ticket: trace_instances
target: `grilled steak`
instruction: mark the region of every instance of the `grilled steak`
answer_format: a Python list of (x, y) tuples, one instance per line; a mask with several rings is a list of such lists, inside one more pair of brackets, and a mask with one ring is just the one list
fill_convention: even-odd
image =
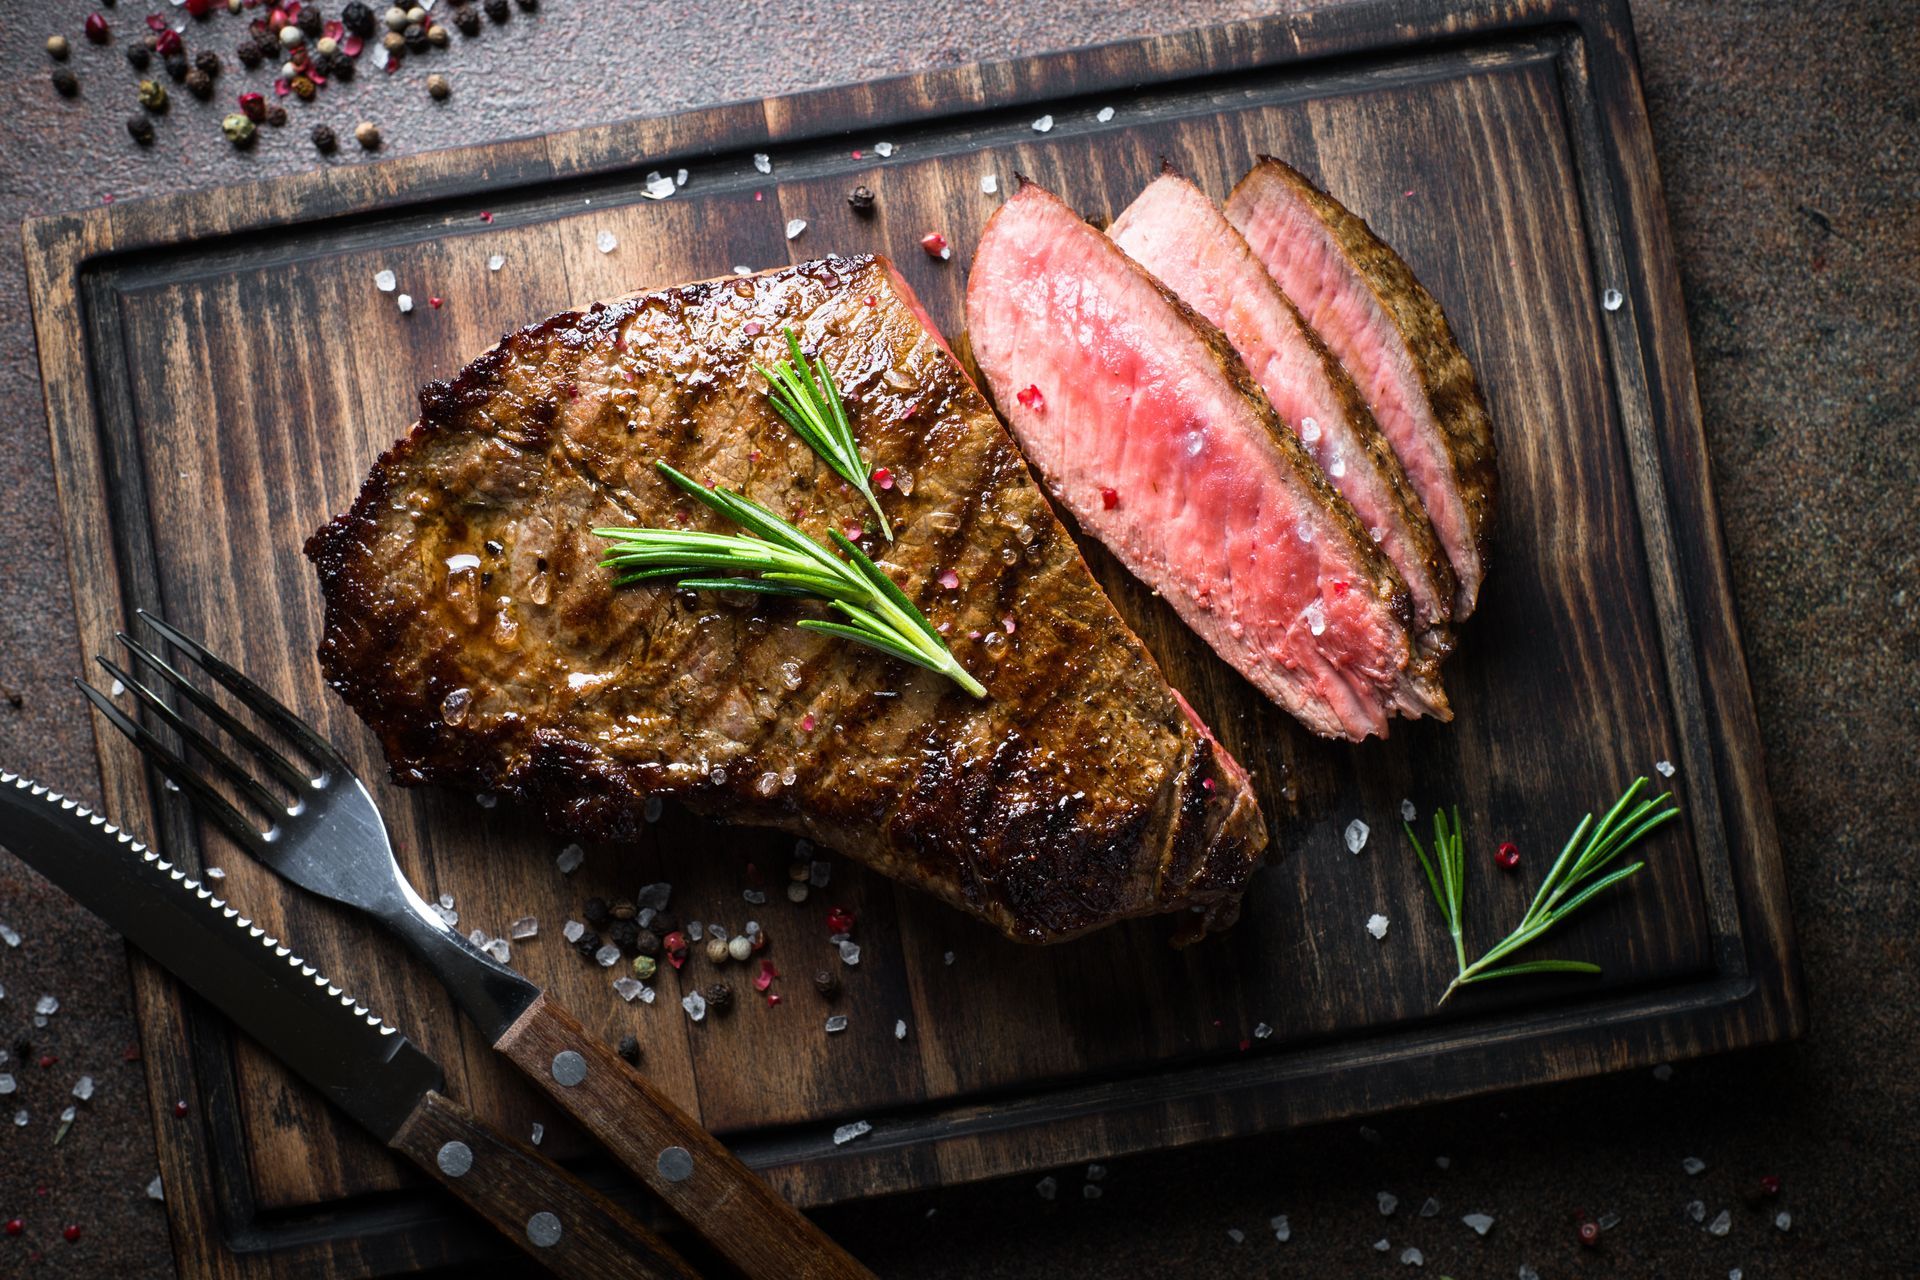
[(1356, 739), (1386, 732), (1389, 714), (1448, 714), (1430, 660), (1411, 645), (1406, 587), (1291, 431), (1282, 423), (1225, 338), (1055, 196), (1025, 183), (991, 220), (979, 243), (969, 282), (966, 308), (973, 353), (1028, 456), (1082, 526), (1173, 605), (1185, 622), (1260, 689), (1318, 733)]
[(1495, 510), (1497, 475), (1491, 426), (1470, 364), (1458, 346), (1438, 304), (1418, 282), (1405, 262), (1358, 217), (1283, 162), (1264, 156), (1230, 193), (1225, 214), (1361, 389), (1432, 520), (1458, 579), (1453, 618), (1461, 622), (1472, 613), (1485, 572)]
[(1455, 589), (1451, 568), (1425, 513), (1356, 387), (1211, 200), (1190, 181), (1169, 170), (1146, 188), (1113, 223), (1108, 234), (1131, 257), (1225, 334), (1279, 415), (1299, 437), (1330, 482), (1351, 503), (1358, 518), (1410, 588), (1416, 631), (1431, 648), (1443, 648)]
[[(676, 798), (703, 814), (805, 834), (1034, 942), (1061, 939), (1124, 917), (1193, 908), (1193, 923), (1229, 924), (1267, 837), (1246, 777), (1190, 711), (1104, 596), (999, 422), (884, 259), (821, 259), (761, 276), (688, 285), (568, 312), (514, 333), (451, 380), (424, 388), (419, 422), (374, 466), (353, 506), (308, 540), (327, 604), (320, 660), (332, 684), (377, 733), (397, 781), (491, 789), (526, 803), (563, 831), (598, 838), (631, 838), (652, 795)], [(863, 451), (893, 474), (883, 498), (897, 538), (872, 550), (990, 692), (985, 700), (873, 651), (789, 625), (819, 607), (765, 596), (614, 586), (594, 526), (681, 526), (736, 533), (657, 476), (656, 459), (764, 502), (814, 535), (861, 524), (864, 505), (769, 409), (754, 364), (779, 360), (788, 326), (832, 368)]]

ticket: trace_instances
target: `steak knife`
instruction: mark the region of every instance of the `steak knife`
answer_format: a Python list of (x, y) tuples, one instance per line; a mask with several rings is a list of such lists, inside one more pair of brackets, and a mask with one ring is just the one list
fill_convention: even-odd
[(698, 1276), (664, 1241), (606, 1198), (535, 1151), (507, 1137), (441, 1092), (444, 1072), (433, 1059), (208, 888), (87, 807), (11, 772), (0, 772), (0, 842), (191, 987), (342, 1110), (457, 1196), (555, 1274), (599, 1280), (660, 1280)]

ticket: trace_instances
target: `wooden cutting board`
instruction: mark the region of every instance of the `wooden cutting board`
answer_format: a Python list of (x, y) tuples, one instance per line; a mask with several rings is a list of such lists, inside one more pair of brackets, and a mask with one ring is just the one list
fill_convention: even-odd
[[(1036, 1168), (1660, 1061), (1795, 1035), (1804, 1018), (1757, 735), (1709, 481), (1680, 297), (1623, 3), (1394, 0), (992, 66), (946, 71), (32, 221), (24, 233), (81, 637), (90, 655), (141, 605), (203, 634), (327, 731), (371, 781), (385, 778), (376, 749), (317, 672), (318, 589), (300, 550), (304, 535), (350, 501), (371, 461), (410, 421), (421, 382), (450, 374), (507, 329), (601, 296), (844, 251), (892, 253), (946, 333), (958, 336), (966, 264), (983, 223), (1023, 172), (1090, 213), (1117, 213), (1169, 157), (1218, 198), (1261, 151), (1287, 157), (1372, 221), (1439, 298), (1480, 374), (1498, 434), (1504, 499), (1491, 583), (1446, 672), (1458, 719), (1397, 726), (1390, 741), (1354, 746), (1311, 739), (1223, 665), (1095, 547), (1094, 567), (1176, 682), (1258, 779), (1278, 854), (1230, 936), (1177, 954), (1157, 921), (1048, 950), (1027, 949), (844, 861), (802, 907), (783, 898), (791, 840), (708, 825), (671, 810), (635, 847), (594, 846), (571, 877), (554, 867), (564, 841), (470, 795), (376, 787), (408, 870), (427, 895), (453, 894), (462, 927), (500, 934), (520, 915), (541, 923), (512, 959), (610, 1039), (636, 1035), (649, 1073), (804, 1204)], [(134, 962), (169, 1210), (185, 1272), (242, 1276), (387, 1272), (483, 1254), (489, 1239), (139, 957)], [(1471, 928), (1484, 942), (1508, 922), (1575, 821), (1666, 760), (1686, 819), (1647, 845), (1648, 870), (1563, 933), (1551, 952), (1601, 961), (1605, 975), (1485, 988), (1435, 1011), (1449, 946), (1398, 823), (1400, 805), (1458, 804), (1472, 838)], [(612, 1182), (608, 1169), (489, 1057), (424, 972), (356, 918), (292, 894), (205, 831), (110, 737), (100, 741), (108, 808), (191, 864), (224, 866), (228, 893), (444, 1061), (453, 1094)], [(626, 1005), (559, 934), (590, 894), (614, 898), (667, 879), (682, 918), (765, 927), (786, 1000), (691, 1024), (668, 974), (656, 1006)], [(856, 911), (862, 960), (845, 974), (847, 1031), (829, 1038), (809, 973), (835, 964), (824, 921), (830, 904)], [(1507, 879), (1488, 863), (1494, 841), (1517, 842), (1527, 871)], [(664, 201), (643, 197), (649, 170), (689, 179)], [(878, 193), (875, 217), (855, 218), (844, 197), (859, 182)], [(416, 302), (408, 315), (374, 284), (384, 268)], [(930, 229), (955, 245), (944, 263), (917, 248)], [(836, 1147), (834, 1126), (860, 1118), (874, 1131)], [(1373, 828), (1358, 855), (1341, 838), (1355, 817)], [(757, 870), (773, 901), (744, 901)]]

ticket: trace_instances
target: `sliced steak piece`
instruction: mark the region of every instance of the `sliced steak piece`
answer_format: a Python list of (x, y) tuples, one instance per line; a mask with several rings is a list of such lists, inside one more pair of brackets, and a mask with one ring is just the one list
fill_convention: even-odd
[(1281, 418), (1293, 429), (1335, 489), (1349, 500), (1362, 524), (1406, 582), (1412, 597), (1415, 629), (1429, 648), (1444, 649), (1455, 589), (1451, 567), (1426, 514), (1351, 378), (1299, 315), (1243, 239), (1202, 190), (1170, 170), (1148, 186), (1109, 228), (1109, 235), (1131, 257), (1225, 334)]
[[(420, 421), (374, 466), (353, 506), (308, 541), (327, 605), (320, 660), (332, 684), (378, 734), (397, 781), (499, 791), (530, 806), (561, 830), (592, 838), (632, 838), (651, 796), (674, 797), (703, 814), (800, 833), (980, 916), (1018, 940), (1055, 941), (1133, 915), (1193, 909), (1192, 924), (1229, 923), (1267, 837), (1246, 777), (1192, 714), (1103, 594), (1001, 425), (884, 259), (819, 260), (761, 276), (688, 285), (562, 314), (512, 334), (450, 381), (424, 388)], [(655, 460), (740, 491), (789, 517), (814, 536), (861, 523), (865, 503), (772, 414), (752, 365), (781, 359), (786, 326), (831, 366), (864, 453), (893, 474), (883, 498), (898, 539), (869, 547), (990, 693), (976, 700), (945, 679), (791, 623), (819, 607), (767, 596), (692, 594), (664, 586), (615, 587), (595, 526), (675, 526), (737, 533), (661, 479)]]
[(1497, 475), (1491, 425), (1470, 364), (1456, 342), (1439, 306), (1395, 251), (1378, 238), (1364, 221), (1282, 161), (1264, 156), (1231, 192), (1224, 211), (1291, 300), (1360, 387), (1432, 521), (1458, 578), (1453, 620), (1462, 622), (1473, 612), (1486, 568), (1495, 511)]
[(1260, 689), (1318, 733), (1357, 739), (1386, 732), (1389, 714), (1448, 714), (1430, 661), (1410, 643), (1407, 589), (1291, 431), (1281, 422), (1224, 337), (1051, 193), (1026, 183), (991, 219), (976, 251), (966, 301), (972, 352), (1029, 458), (1084, 528), (1172, 604), (1189, 626)]

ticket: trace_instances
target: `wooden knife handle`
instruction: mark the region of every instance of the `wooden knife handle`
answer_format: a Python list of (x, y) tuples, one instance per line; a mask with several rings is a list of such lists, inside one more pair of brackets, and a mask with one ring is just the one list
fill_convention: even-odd
[(390, 1143), (481, 1215), (549, 1271), (572, 1280), (698, 1280), (698, 1274), (659, 1237), (594, 1190), (530, 1148), (513, 1141), (451, 1099), (430, 1090), (418, 1104)]
[(838, 1246), (665, 1095), (585, 1029), (565, 1008), (542, 995), (494, 1045), (653, 1190), (675, 1213), (751, 1280), (871, 1280), (871, 1273)]

